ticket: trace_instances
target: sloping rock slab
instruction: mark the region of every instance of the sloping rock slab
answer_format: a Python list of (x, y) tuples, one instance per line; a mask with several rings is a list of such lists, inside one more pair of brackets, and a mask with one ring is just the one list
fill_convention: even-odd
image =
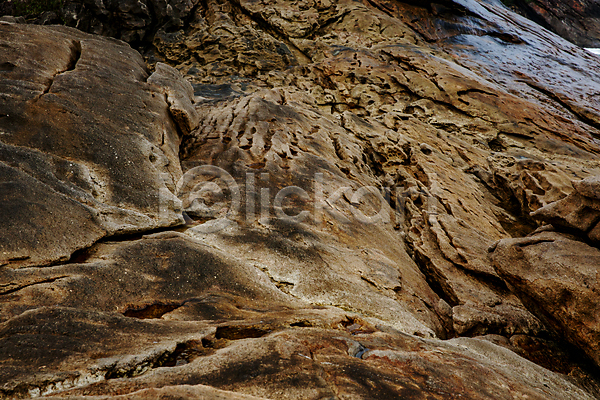
[(73, 308), (42, 308), (26, 312), (18, 317), (0, 325), (1, 382), (0, 395), (12, 397), (30, 396), (35, 397), (120, 376), (135, 376), (156, 365), (161, 365), (176, 348), (178, 343), (194, 340), (199, 341), (214, 330), (200, 323), (182, 322), (144, 321), (124, 317), (118, 314), (78, 310)]
[(218, 250), (176, 232), (169, 232), (145, 237), (139, 240), (103, 243), (95, 246), (85, 262), (40, 268), (0, 269), (0, 321), (5, 321), (31, 309), (47, 306), (75, 307), (81, 310), (105, 312), (118, 312), (135, 317), (157, 318), (184, 305), (193, 308), (193, 304), (199, 302), (202, 309), (202, 299), (212, 293), (226, 299), (230, 297), (244, 299), (243, 306), (255, 308), (262, 306), (289, 306), (300, 303), (278, 290), (263, 272), (253, 266), (239, 261)]
[[(262, 398), (228, 391), (219, 390), (205, 385), (182, 385), (178, 386), (170, 386), (157, 389), (147, 389), (128, 394), (116, 396), (71, 396), (70, 399), (94, 399), (98, 400), (105, 399), (129, 400), (158, 399), (164, 400), (173, 399), (188, 399), (219, 400), (259, 400)], [(51, 396), (45, 398), (52, 399), (62, 398)]]
[(447, 342), (419, 338), (392, 331), (365, 333), (343, 329), (333, 329), (298, 327), (277, 332), (263, 337), (240, 339), (208, 356), (196, 358), (193, 362), (175, 368), (156, 368), (141, 376), (127, 379), (116, 379), (100, 382), (85, 388), (65, 392), (56, 395), (71, 398), (131, 393), (143, 387), (167, 387), (175, 385), (210, 385), (217, 388), (272, 399), (313, 399), (336, 398), (377, 399), (511, 399), (519, 398), (538, 399), (592, 399), (592, 397), (574, 386), (563, 376), (548, 371), (517, 356), (508, 350), (479, 339), (454, 339)]
[[(42, 265), (69, 258), (74, 251), (86, 247), (105, 235), (122, 234), (175, 225), (182, 222), (176, 199), (171, 193), (181, 173), (178, 157), (179, 135), (162, 87), (147, 83), (148, 72), (140, 55), (123, 42), (89, 35), (73, 29), (58, 27), (45, 27), (1, 22), (0, 27), (0, 184), (0, 219), (6, 221), (0, 234), (0, 265), (9, 264), (13, 266)], [(184, 81), (180, 76), (172, 75), (167, 79)], [(181, 83), (171, 82), (169, 87), (182, 87)]]

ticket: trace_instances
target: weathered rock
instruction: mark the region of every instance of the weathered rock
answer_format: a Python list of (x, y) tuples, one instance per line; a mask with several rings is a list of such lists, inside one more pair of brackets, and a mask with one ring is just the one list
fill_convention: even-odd
[(504, 0), (503, 2), (508, 5), (514, 10), (566, 39), (582, 47), (587, 47), (596, 48), (600, 47), (600, 5), (597, 1), (591, 0), (573, 0), (567, 1), (545, 0), (522, 1)]
[[(178, 211), (178, 201), (172, 193), (181, 174), (178, 156), (179, 137), (161, 87), (147, 84), (148, 73), (139, 54), (123, 43), (85, 34), (75, 30), (60, 27), (48, 28), (20, 24), (0, 23), (3, 51), (1, 60), (0, 151), (3, 187), (1, 212), (3, 225), (0, 241), (0, 264), (12, 266), (41, 265), (67, 259), (77, 250), (88, 247), (103, 236), (135, 232), (180, 224), (183, 220)], [(163, 80), (176, 81), (176, 77)]]
[(292, 328), (258, 338), (233, 339), (228, 347), (216, 350), (213, 354), (198, 358), (191, 362), (174, 368), (157, 368), (141, 376), (128, 379), (111, 379), (82, 388), (64, 392), (58, 398), (74, 396), (86, 398), (107, 393), (119, 394), (137, 387), (170, 387), (183, 384), (208, 385), (221, 389), (267, 398), (294, 399), (312, 399), (338, 397), (425, 399), (446, 399), (452, 396), (468, 399), (512, 399), (520, 397), (532, 399), (594, 399), (590, 395), (575, 386), (562, 376), (548, 371), (517, 356), (513, 352), (480, 339), (455, 339), (445, 342), (427, 340), (392, 332), (376, 331), (372, 333), (354, 332), (340, 326), (336, 329)]
[[(181, 399), (200, 398), (204, 400), (259, 400), (262, 398), (228, 391), (219, 390), (209, 386), (203, 385), (178, 385), (176, 386), (168, 386), (155, 389), (144, 389), (133, 393), (121, 395), (99, 396), (94, 396), (93, 399), (129, 399), (133, 400), (152, 399)], [(74, 399), (81, 398), (93, 398), (89, 396), (85, 397), (81, 396), (69, 396)], [(49, 399), (56, 399), (62, 397), (45, 396)]]
[(586, 236), (591, 240), (595, 242), (600, 242), (600, 176), (594, 176), (574, 183), (575, 191), (565, 198), (550, 204), (532, 213), (533, 218), (552, 224), (557, 228), (565, 228), (577, 231)]
[(598, 317), (600, 309), (600, 301), (597, 294), (600, 289), (598, 267), (600, 263), (600, 250), (556, 232), (544, 231), (525, 238), (513, 239), (505, 239), (499, 242), (492, 253), (495, 268), (529, 309), (545, 321), (547, 325), (559, 332), (568, 340), (583, 350), (600, 366), (600, 321)]
[(34, 307), (57, 305), (81, 309), (110, 312), (130, 313), (135, 316), (138, 310), (142, 315), (144, 310), (171, 311), (187, 303), (215, 295), (254, 299), (256, 308), (261, 303), (292, 305), (297, 302), (277, 289), (265, 274), (250, 265), (244, 265), (207, 246), (179, 233), (167, 232), (128, 242), (103, 243), (95, 246), (85, 256), (85, 264), (73, 263), (43, 268), (4, 269), (0, 274), (0, 285), (3, 294), (0, 320), (6, 320)]
[(136, 45), (143, 45), (147, 42), (151, 42), (153, 36), (158, 29), (176, 30), (182, 28), (185, 21), (199, 2), (198, 0), (147, 0), (135, 1), (131, 0), (119, 1), (93, 1), (67, 0), (62, 2), (61, 7), (57, 12), (66, 25), (72, 26), (87, 32), (105, 36), (114, 37)]
[(189, 82), (182, 79), (178, 71), (171, 67), (162, 63), (158, 63), (153, 73), (147, 80), (148, 83), (155, 84), (164, 89), (164, 91), (171, 115), (183, 133), (188, 134), (193, 130), (197, 128), (199, 123), (199, 116), (193, 104), (194, 93), (193, 88)]
[[(589, 312), (581, 320), (569, 310), (555, 318), (554, 299), (532, 298), (497, 265), (498, 249), (538, 227), (530, 214), (577, 195), (592, 201), (593, 182), (573, 183), (599, 174), (600, 130), (598, 60), (494, 2), (280, 1), (214, 1), (177, 3), (187, 16), (158, 29), (151, 9), (148, 25), (143, 2), (98, 25), (100, 30), (127, 17), (134, 21), (114, 36), (153, 39), (144, 56), (155, 71), (151, 76), (136, 53), (123, 44), (64, 29), (0, 25), (11, 33), (0, 38), (15, 48), (0, 73), (11, 78), (2, 92), (11, 108), (0, 120), (5, 164), (8, 233), (0, 243), (12, 252), (9, 266), (0, 267), (2, 341), (39, 343), (32, 349), (15, 346), (2, 361), (13, 379), (3, 387), (7, 397), (49, 392), (56, 396), (232, 396), (236, 393), (267, 398), (516, 398), (591, 398), (599, 393), (594, 371), (569, 348), (558, 351), (564, 337), (592, 355), (596, 336), (592, 291), (581, 292), (573, 309)], [(46, 323), (49, 315), (81, 322), (82, 332), (64, 323), (65, 342), (53, 342), (59, 324)], [(120, 233), (139, 233), (180, 223), (184, 217), (188, 224), (173, 231), (130, 237), (99, 238)], [(533, 244), (531, 258), (541, 271), (552, 263)], [(39, 376), (42, 349), (49, 350), (48, 374)], [(124, 368), (96, 363), (105, 352)], [(572, 322), (586, 325), (581, 335), (561, 328)], [(584, 256), (595, 249), (587, 246), (578, 253), (587, 277)], [(62, 265), (46, 265), (84, 248)], [(47, 209), (33, 203), (31, 198), (46, 196)], [(111, 11), (121, 6), (106, 2), (95, 6)], [(487, 341), (452, 337), (484, 335)], [(491, 261), (487, 248), (500, 241)], [(550, 349), (553, 358), (540, 357), (541, 349)], [(126, 349), (126, 334), (138, 342)], [(49, 227), (39, 235), (31, 226)], [(518, 268), (523, 259), (515, 259), (509, 267)], [(28, 48), (29, 58), (14, 57)], [(52, 51), (42, 55), (40, 42)], [(158, 344), (146, 341), (155, 332)]]
[(0, 393), (7, 397), (28, 395), (35, 397), (75, 387), (88, 385), (101, 380), (124, 376), (134, 376), (145, 372), (156, 364), (161, 365), (176, 349), (179, 342), (200, 341), (214, 330), (200, 323), (194, 322), (165, 323), (161, 321), (139, 321), (116, 314), (85, 311), (72, 308), (53, 307), (28, 311), (13, 319), (0, 325), (2, 368)]

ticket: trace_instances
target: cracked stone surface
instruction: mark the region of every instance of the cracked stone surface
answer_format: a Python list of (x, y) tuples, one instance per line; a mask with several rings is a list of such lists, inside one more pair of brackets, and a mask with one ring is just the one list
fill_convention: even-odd
[[(162, 2), (166, 10), (124, 7), (116, 20), (81, 14), (81, 30), (0, 21), (0, 223), (0, 397), (102, 398), (439, 399), (591, 399), (600, 397), (597, 294), (600, 152), (600, 60), (493, 1), (473, 0), (430, 2), (323, 0), (208, 0), (200, 2)], [(138, 45), (139, 53), (124, 42), (92, 34), (111, 35)], [(116, 6), (106, 3), (102, 16)]]
[(10, 268), (21, 266), (36, 266), (68, 260), (75, 251), (88, 247), (102, 237), (143, 231), (180, 224), (183, 220), (177, 208), (177, 199), (172, 193), (181, 174), (178, 153), (179, 135), (160, 86), (145, 82), (149, 74), (139, 54), (124, 44), (63, 27), (43, 28), (38, 26), (1, 23), (3, 52), (1, 89), (3, 100), (0, 106), (1, 162), (3, 184), (1, 218), (5, 221), (0, 241), (0, 263)]

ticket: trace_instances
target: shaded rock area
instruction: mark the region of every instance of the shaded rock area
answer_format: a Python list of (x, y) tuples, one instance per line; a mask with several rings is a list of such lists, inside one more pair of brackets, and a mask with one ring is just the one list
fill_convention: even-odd
[(354, 1), (209, 0), (200, 2), (85, 2), (77, 12), (80, 29), (23, 24), (13, 17), (0, 22), (0, 222), (0, 397), (102, 398), (441, 399), (592, 399), (600, 397), (599, 312), (598, 308), (600, 132), (600, 60), (496, 2), (461, 0), (444, 2)]
[(10, 0), (0, 3), (0, 15), (9, 15), (41, 25), (64, 24), (89, 33), (116, 38), (135, 45), (140, 46), (147, 42), (151, 42), (154, 35), (158, 30), (172, 31), (182, 28), (200, 0), (110, 0), (98, 1), (76, 0)]
[(149, 74), (140, 55), (125, 44), (61, 27), (47, 28), (31, 25), (3, 23), (0, 27), (3, 37), (3, 49), (0, 85), (3, 99), (0, 108), (2, 203), (3, 236), (0, 240), (0, 263), (9, 267), (46, 264), (68, 260), (75, 251), (88, 247), (102, 237), (118, 234), (127, 234), (176, 225), (182, 222), (177, 199), (172, 193), (182, 173), (178, 157), (180, 130), (172, 115), (162, 87), (147, 82)]
[(503, 0), (504, 3), (514, 10), (568, 40), (582, 47), (595, 48), (600, 48), (600, 3), (594, 0), (571, 0), (567, 1), (543, 0), (524, 1), (520, 0)]

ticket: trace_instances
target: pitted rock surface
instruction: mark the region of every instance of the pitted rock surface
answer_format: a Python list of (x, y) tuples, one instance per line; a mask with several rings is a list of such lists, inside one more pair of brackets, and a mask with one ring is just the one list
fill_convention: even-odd
[(135, 3), (101, 2), (97, 19), (81, 13), (81, 29), (136, 43), (141, 54), (123, 42), (66, 28), (0, 22), (0, 177), (3, 189), (0, 193), (0, 397), (15, 398), (43, 395), (55, 398), (338, 398), (591, 399), (600, 397), (597, 296), (598, 190), (600, 142), (599, 59), (505, 8), (499, 2), (466, 0), (440, 2), (354, 1), (209, 0), (200, 2)]

